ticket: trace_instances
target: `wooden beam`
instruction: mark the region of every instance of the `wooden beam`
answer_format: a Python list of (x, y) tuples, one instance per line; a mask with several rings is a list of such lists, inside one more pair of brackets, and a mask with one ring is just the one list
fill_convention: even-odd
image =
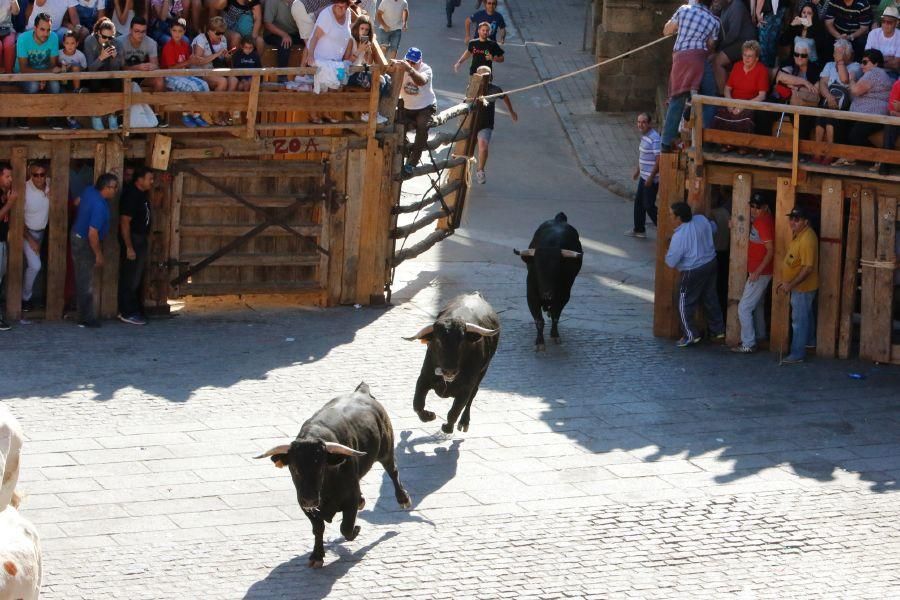
[[(794, 152), (793, 144), (795, 140), (784, 137), (777, 138), (772, 136), (749, 134), (719, 130), (705, 130), (704, 135), (707, 142), (748, 147), (755, 149), (770, 150), (781, 152)], [(810, 154), (815, 155), (822, 154), (833, 158), (838, 157), (871, 161), (873, 157), (871, 148), (841, 144), (803, 140), (797, 137), (798, 151), (803, 154)], [(878, 149), (878, 157), (884, 162), (892, 164), (900, 164), (900, 150)], [(748, 160), (753, 161), (755, 157), (748, 155), (742, 156), (738, 154), (734, 154), (735, 159), (742, 161)], [(816, 168), (816, 164), (805, 164), (804, 169)], [(706, 152), (707, 160), (711, 152)], [(873, 174), (873, 178), (880, 177)]]
[(374, 137), (377, 127), (377, 121), (380, 93), (380, 87), (378, 84), (383, 71), (382, 67), (377, 65), (372, 67), (371, 78), (372, 84), (369, 91), (368, 118), (369, 116), (367, 135), (370, 137)]
[(851, 186), (848, 191), (850, 200), (847, 230), (847, 238), (841, 288), (841, 300), (838, 347), (838, 357), (844, 359), (849, 358), (853, 329), (852, 317), (855, 311), (856, 302), (860, 252), (860, 225), (861, 221), (860, 206), (860, 186)]
[(825, 180), (822, 185), (818, 273), (819, 281), (817, 323), (817, 342), (816, 355), (824, 357), (835, 357), (840, 327), (841, 284), (841, 266), (844, 224), (844, 196), (841, 181), (836, 179)]
[(882, 334), (873, 328), (877, 320), (876, 293), (876, 271), (872, 263), (876, 260), (878, 228), (876, 224), (877, 212), (876, 196), (870, 188), (863, 188), (860, 195), (861, 213), (861, 308), (859, 357), (869, 360), (877, 360), (876, 356), (879, 348), (878, 340)]
[(337, 206), (331, 207), (323, 207), (323, 210), (332, 210), (328, 232), (329, 248), (327, 279), (328, 305), (335, 305), (339, 303), (341, 298), (345, 257), (345, 226), (347, 206), (348, 146), (346, 138), (335, 138), (332, 144), (329, 165), (328, 178), (332, 186), (332, 194)]
[[(871, 300), (864, 299), (864, 309), (861, 338), (866, 347), (865, 356), (861, 348), (861, 356), (879, 362), (890, 362), (892, 353), (892, 322), (894, 283), (894, 272), (896, 268), (896, 255), (895, 251), (897, 211), (897, 196), (878, 195), (877, 199), (875, 228), (876, 242), (874, 266), (870, 267), (863, 263), (864, 273), (870, 270), (871, 290), (865, 289), (871, 293)], [(866, 202), (866, 190), (863, 190), (863, 202)]]
[(692, 151), (695, 165), (699, 168), (703, 166), (703, 143), (704, 141), (702, 112), (703, 108), (702, 99), (698, 97), (692, 100), (691, 116), (692, 122)]
[(467, 165), (468, 159), (463, 155), (459, 156), (454, 156), (443, 159), (439, 159), (432, 163), (427, 163), (414, 167), (413, 171), (409, 174), (401, 173), (399, 178), (405, 181), (422, 175), (429, 174), (438, 173), (445, 170)]
[(380, 276), (381, 271), (376, 263), (376, 246), (388, 237), (387, 227), (381, 225), (383, 216), (379, 214), (380, 202), (380, 177), (390, 175), (383, 173), (384, 151), (373, 136), (369, 139), (362, 185), (362, 204), (360, 218), (359, 257), (358, 263), (359, 267), (357, 275), (356, 303), (367, 305), (377, 301), (377, 296), (383, 292), (383, 282)]
[[(117, 196), (108, 201), (110, 217), (110, 231), (107, 239), (103, 241), (104, 264), (103, 269), (102, 282), (100, 286), (95, 285), (95, 290), (99, 290), (101, 295), (99, 316), (106, 319), (113, 318), (118, 314), (118, 297), (119, 257), (120, 251), (118, 239), (120, 198)], [(106, 165), (105, 172), (114, 173), (119, 179), (119, 190), (123, 189), (125, 184), (124, 177), (124, 148), (120, 139), (114, 139), (106, 143)]]
[(799, 165), (800, 131), (800, 115), (795, 113), (793, 123), (791, 161), (791, 185), (796, 187), (798, 182)]
[[(173, 176), (171, 187), (172, 207), (170, 219), (170, 226), (168, 256), (168, 261), (170, 265), (176, 264), (180, 262), (181, 215), (184, 208), (183, 200), (184, 198), (184, 181), (185, 175), (182, 173), (178, 173)], [(177, 297), (182, 292), (175, 286), (169, 286), (169, 292), (172, 297)], [(180, 272), (180, 267), (176, 273)], [(175, 279), (173, 277), (167, 279)], [(171, 276), (171, 269), (169, 273)]]
[(428, 194), (421, 200), (410, 204), (398, 205), (392, 207), (392, 213), (399, 214), (413, 213), (433, 204), (441, 201), (448, 195), (459, 189), (462, 185), (460, 181), (453, 181)]
[(392, 259), (392, 266), (396, 267), (407, 259), (413, 258), (425, 252), (442, 240), (448, 237), (452, 234), (452, 230), (445, 230), (439, 229), (432, 232), (425, 238), (413, 245), (398, 251)]
[(48, 229), (46, 307), (45, 319), (49, 321), (62, 319), (65, 301), (65, 288), (67, 265), (68, 237), (68, 197), (71, 143), (66, 141), (53, 142), (53, 153), (50, 165), (51, 180), (50, 193), (50, 208)]
[(247, 102), (246, 111), (246, 128), (244, 136), (248, 139), (253, 139), (256, 134), (256, 124), (258, 111), (261, 77), (255, 76), (251, 78), (251, 85)]
[(790, 178), (779, 177), (776, 195), (775, 221), (776, 225), (774, 272), (772, 290), (772, 303), (770, 337), (770, 351), (783, 353), (788, 351), (791, 330), (790, 307), (790, 296), (776, 291), (779, 284), (785, 281), (783, 274), (784, 266), (784, 261), (792, 236), (787, 215), (793, 208), (795, 203), (795, 188), (791, 184)]
[(674, 224), (670, 209), (672, 203), (684, 200), (684, 171), (678, 167), (678, 153), (665, 153), (660, 156), (660, 184), (658, 196), (658, 218), (656, 252), (656, 272), (655, 276), (653, 332), (655, 336), (674, 338), (678, 336), (680, 331), (678, 319), (675, 310), (675, 294), (677, 287), (678, 273), (666, 265), (664, 259), (674, 231)]
[(12, 188), (15, 192), (17, 197), (9, 215), (9, 231), (7, 245), (8, 257), (6, 279), (6, 306), (5, 317), (10, 320), (20, 319), (22, 315), (21, 309), (24, 268), (24, 258), (23, 251), (25, 188), (27, 169), (27, 148), (23, 146), (15, 146), (12, 151), (11, 163), (13, 179)]
[[(93, 310), (94, 315), (100, 315), (103, 277), (103, 269), (95, 267), (93, 270), (92, 286)], [(105, 142), (98, 142), (95, 146), (94, 159), (93, 180), (92, 184), (96, 182), (97, 177), (101, 174), (106, 172), (106, 164), (107, 146)], [(110, 225), (110, 232), (113, 237), (117, 236), (118, 226), (118, 222), (113, 220), (111, 214)]]
[[(754, 189), (777, 190), (777, 178), (785, 176), (785, 171), (775, 168), (754, 166), (754, 161), (749, 159), (739, 164), (735, 163), (727, 164), (712, 162), (707, 159), (705, 170), (708, 185), (732, 185), (734, 174), (740, 172), (748, 172), (753, 175)], [(897, 184), (887, 181), (864, 178), (859, 172), (834, 173), (835, 169), (827, 167), (819, 167), (823, 172), (814, 172), (810, 166), (805, 179), (799, 179), (796, 189), (797, 193), (820, 195), (823, 181), (829, 178), (840, 178), (846, 187), (853, 185), (864, 185), (879, 193), (894, 193)], [(869, 176), (868, 169), (861, 168)]]
[[(752, 195), (752, 176), (748, 173), (737, 173), (734, 177), (733, 188), (730, 239), (730, 255), (726, 336), (726, 343), (731, 346), (739, 345), (741, 341), (741, 327), (738, 315), (738, 305), (742, 296), (747, 280), (748, 247), (751, 224), (749, 203)], [(757, 332), (758, 336), (765, 332)]]
[(341, 297), (340, 302), (344, 304), (352, 304), (357, 302), (357, 279), (360, 268), (360, 234), (362, 226), (363, 182), (363, 176), (365, 172), (365, 164), (369, 159), (365, 150), (352, 150), (348, 151), (346, 193), (347, 197), (345, 214), (344, 237), (344, 267), (342, 275)]
[[(740, 100), (721, 97), (705, 96), (699, 97), (705, 104), (723, 107), (734, 107), (751, 110), (800, 115), (815, 117), (824, 117), (837, 119), (841, 121), (872, 123), (882, 125), (900, 125), (900, 117), (893, 117), (882, 115), (842, 111), (812, 107), (798, 106), (786, 104), (779, 104), (760, 101)], [(698, 95), (693, 95), (692, 100), (698, 99)]]

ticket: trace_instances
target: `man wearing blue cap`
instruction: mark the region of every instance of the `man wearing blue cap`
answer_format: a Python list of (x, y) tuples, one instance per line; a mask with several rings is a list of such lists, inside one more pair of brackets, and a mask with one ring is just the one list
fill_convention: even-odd
[(407, 50), (404, 61), (392, 61), (403, 66), (405, 70), (400, 97), (403, 102), (403, 109), (400, 114), (399, 120), (409, 129), (414, 127), (416, 131), (415, 139), (410, 151), (404, 171), (410, 174), (414, 166), (419, 162), (422, 152), (426, 146), (429, 120), (436, 111), (436, 98), (432, 86), (432, 68), (422, 61), (422, 51), (415, 47), (411, 47)]

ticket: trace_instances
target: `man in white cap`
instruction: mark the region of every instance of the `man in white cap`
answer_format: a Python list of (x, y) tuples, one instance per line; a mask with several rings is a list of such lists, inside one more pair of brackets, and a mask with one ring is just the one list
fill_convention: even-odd
[(877, 49), (881, 51), (884, 57), (884, 68), (892, 78), (896, 79), (900, 74), (900, 36), (897, 32), (897, 26), (900, 14), (896, 6), (891, 5), (886, 7), (881, 17), (881, 27), (869, 32), (865, 49)]
[(427, 142), (429, 120), (436, 111), (436, 98), (432, 85), (432, 68), (422, 61), (422, 51), (415, 47), (410, 47), (406, 53), (403, 61), (391, 61), (402, 65), (405, 70), (400, 97), (403, 102), (403, 108), (398, 120), (409, 129), (414, 127), (416, 131), (415, 139), (410, 151), (404, 170), (407, 174), (411, 173), (413, 168), (419, 161)]

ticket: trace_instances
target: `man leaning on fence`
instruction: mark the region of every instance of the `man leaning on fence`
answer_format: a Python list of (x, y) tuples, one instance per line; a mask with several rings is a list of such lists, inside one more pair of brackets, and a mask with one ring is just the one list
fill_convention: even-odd
[(154, 184), (154, 173), (149, 168), (141, 166), (134, 169), (132, 182), (124, 186), (120, 201), (119, 233), (120, 247), (120, 263), (118, 297), (118, 320), (133, 325), (146, 325), (143, 312), (141, 288), (148, 255), (151, 212), (149, 193)]
[(703, 215), (693, 215), (690, 206), (684, 202), (678, 202), (671, 205), (672, 217), (677, 224), (664, 260), (667, 265), (681, 273), (677, 301), (680, 323), (684, 335), (677, 343), (677, 347), (686, 347), (701, 342), (702, 336), (694, 322), (694, 314), (699, 303), (703, 304), (711, 337), (715, 339), (723, 339), (725, 327), (717, 295), (717, 261), (713, 238), (716, 226)]
[(398, 120), (408, 128), (415, 128), (416, 135), (406, 163), (403, 168), (406, 174), (412, 174), (414, 166), (418, 163), (427, 144), (428, 128), (428, 123), (436, 111), (436, 98), (432, 85), (432, 69), (424, 62), (421, 50), (415, 47), (410, 47), (407, 52), (403, 61), (393, 61), (403, 66), (405, 71), (403, 77), (400, 98), (403, 102), (403, 109), (400, 113)]
[(782, 364), (789, 365), (803, 362), (807, 348), (814, 348), (816, 344), (816, 325), (813, 305), (818, 287), (818, 239), (809, 222), (809, 215), (800, 207), (795, 207), (788, 215), (792, 239), (787, 249), (782, 267), (782, 281), (777, 288), (778, 292), (790, 295), (792, 336), (789, 355), (782, 360)]
[(95, 186), (88, 186), (80, 196), (77, 215), (71, 231), (70, 238), (75, 274), (76, 296), (78, 315), (78, 326), (83, 327), (94, 328), (101, 327), (94, 309), (93, 286), (94, 269), (103, 265), (103, 255), (102, 242), (109, 233), (110, 217), (107, 201), (115, 197), (119, 186), (118, 178), (113, 173), (106, 173), (99, 176)]
[(764, 297), (772, 278), (773, 270), (775, 226), (774, 219), (765, 201), (760, 194), (754, 194), (749, 203), (750, 213), (750, 229), (747, 253), (747, 269), (748, 275), (738, 307), (738, 312), (741, 329), (741, 344), (732, 348), (732, 353), (753, 353), (757, 347), (757, 340), (766, 337), (766, 327)]

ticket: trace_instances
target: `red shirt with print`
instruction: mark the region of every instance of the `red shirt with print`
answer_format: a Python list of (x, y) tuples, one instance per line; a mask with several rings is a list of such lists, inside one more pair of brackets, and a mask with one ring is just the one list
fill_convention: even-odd
[[(763, 261), (766, 254), (765, 243), (774, 241), (775, 226), (773, 214), (767, 212), (761, 212), (751, 224), (748, 248), (747, 272), (751, 273), (755, 272)], [(759, 275), (773, 275), (774, 256), (766, 268)]]

